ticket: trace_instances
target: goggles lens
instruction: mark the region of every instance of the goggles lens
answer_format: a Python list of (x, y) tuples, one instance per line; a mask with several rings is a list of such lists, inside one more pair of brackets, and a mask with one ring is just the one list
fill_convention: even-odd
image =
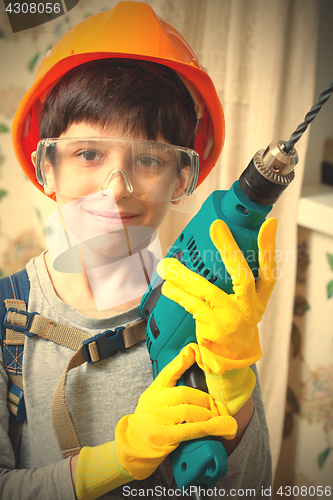
[(199, 167), (199, 156), (194, 150), (167, 144), (133, 139), (119, 138), (115, 139), (103, 138), (74, 138), (72, 139), (44, 139), (39, 142), (37, 147), (35, 163), (38, 182), (55, 192), (74, 197), (81, 197), (95, 192), (113, 187), (114, 180), (120, 181), (135, 198), (145, 201), (161, 202), (178, 200), (192, 193), (197, 182)]

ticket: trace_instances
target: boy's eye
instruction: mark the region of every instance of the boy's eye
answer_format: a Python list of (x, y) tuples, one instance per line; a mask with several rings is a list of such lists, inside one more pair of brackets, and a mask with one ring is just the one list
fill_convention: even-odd
[(97, 152), (93, 150), (82, 150), (76, 154), (77, 157), (81, 159), (89, 162), (102, 160), (104, 158)]
[(161, 166), (162, 163), (161, 160), (154, 158), (151, 156), (146, 155), (138, 157), (135, 161), (135, 165), (142, 167), (148, 168)]

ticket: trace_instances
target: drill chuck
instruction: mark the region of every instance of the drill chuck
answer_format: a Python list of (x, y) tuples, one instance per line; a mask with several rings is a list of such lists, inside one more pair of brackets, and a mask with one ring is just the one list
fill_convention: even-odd
[(294, 168), (298, 161), (298, 155), (295, 147), (287, 153), (284, 149), (285, 141), (274, 141), (264, 150), (260, 150), (256, 153), (248, 166), (242, 174), (239, 180), (240, 186), (244, 193), (251, 201), (265, 205), (273, 205), (277, 200), (281, 194), (293, 180), (295, 175)]

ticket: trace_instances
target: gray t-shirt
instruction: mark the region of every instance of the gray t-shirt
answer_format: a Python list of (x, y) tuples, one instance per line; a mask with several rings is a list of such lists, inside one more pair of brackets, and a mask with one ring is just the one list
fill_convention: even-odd
[[(0, 366), (0, 499), (5, 500), (76, 500), (70, 476), (69, 458), (63, 460), (53, 428), (50, 409), (55, 387), (73, 351), (57, 344), (33, 336), (26, 338), (23, 365), (24, 389), (27, 418), (23, 430), (17, 468), (7, 433), (8, 415), (6, 405), (7, 379), (1, 355)], [(149, 356), (144, 341), (132, 348), (92, 365), (84, 364), (70, 371), (66, 383), (66, 400), (81, 446), (95, 446), (114, 439), (114, 431), (117, 423), (121, 417), (134, 411), (140, 396), (153, 380)], [(259, 498), (264, 497), (262, 490), (271, 487), (271, 462), (268, 431), (265, 419), (259, 384), (257, 383), (253, 394), (255, 412), (241, 442), (228, 459), (228, 474), (216, 484), (216, 492), (209, 498), (219, 498), (230, 493), (237, 498), (245, 495)], [(92, 335), (139, 320), (138, 306), (114, 317), (103, 319), (93, 319), (83, 315), (59, 299), (54, 290), (42, 255), (28, 262), (27, 269), (31, 286), (28, 310), (38, 312), (42, 315), (85, 331)], [(155, 473), (145, 480), (132, 482), (109, 493), (102, 498), (115, 500), (140, 496), (150, 498), (179, 498), (179, 491), (172, 492), (177, 488), (173, 478), (169, 456)]]

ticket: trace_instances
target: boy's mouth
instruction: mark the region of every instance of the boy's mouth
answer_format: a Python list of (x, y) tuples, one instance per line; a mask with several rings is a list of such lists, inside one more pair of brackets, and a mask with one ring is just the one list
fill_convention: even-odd
[(131, 222), (139, 216), (139, 215), (132, 213), (128, 213), (124, 212), (122, 213), (116, 212), (116, 213), (105, 211), (95, 211), (87, 210), (85, 211), (95, 219), (101, 222), (107, 223), (113, 225), (122, 225), (127, 224)]

